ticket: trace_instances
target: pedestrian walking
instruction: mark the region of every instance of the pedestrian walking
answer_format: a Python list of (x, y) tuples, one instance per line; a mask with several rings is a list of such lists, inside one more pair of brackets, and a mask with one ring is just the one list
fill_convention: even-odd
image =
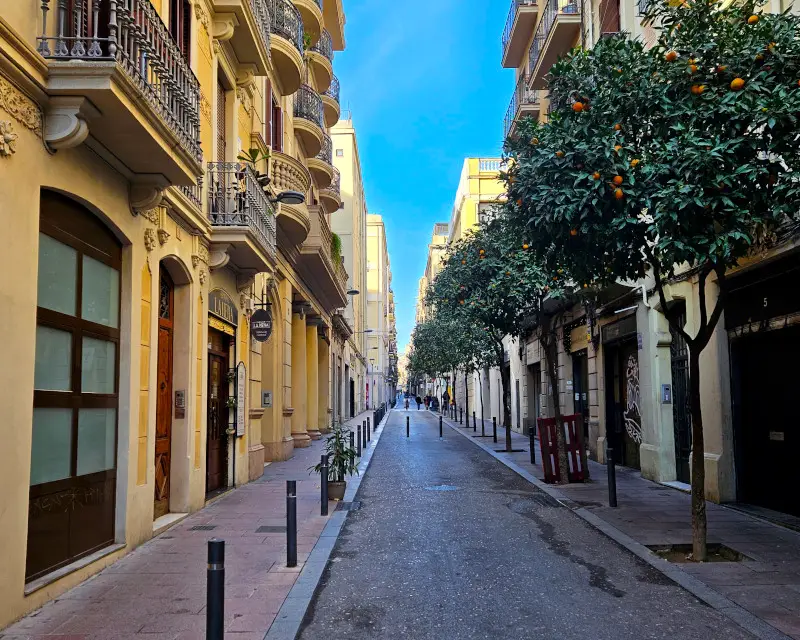
[(422, 401), (421, 397), (417, 396), (415, 399), (417, 404), (418, 410), (420, 410), (422, 402)]

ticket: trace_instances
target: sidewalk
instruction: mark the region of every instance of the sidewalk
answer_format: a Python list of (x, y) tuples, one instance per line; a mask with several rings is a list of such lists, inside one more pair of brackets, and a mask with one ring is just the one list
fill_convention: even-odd
[[(707, 502), (708, 543), (722, 543), (750, 558), (741, 562), (683, 563), (673, 565), (766, 623), (794, 639), (800, 640), (800, 533), (759, 519), (727, 507)], [(584, 509), (603, 522), (642, 545), (691, 544), (690, 496), (682, 491), (643, 479), (638, 471), (616, 466), (618, 509), (608, 508), (607, 467), (589, 460), (591, 482), (583, 484), (550, 485), (574, 504), (573, 509)], [(544, 478), (538, 441), (536, 445), (536, 465), (530, 465), (529, 438), (512, 431), (513, 449), (524, 449), (525, 453), (497, 454), (502, 459), (507, 459), (540, 480)], [(498, 426), (498, 444), (493, 443), (490, 437), (474, 439), (475, 443), (494, 451), (505, 448), (505, 430)], [(471, 422), (468, 429), (466, 424), (456, 427), (459, 432), (471, 438), (474, 434)], [(492, 435), (491, 421), (486, 421), (486, 434)], [(477, 435), (481, 430), (481, 422), (478, 418)]]
[[(324, 450), (324, 438), (303, 449), (297, 449), (292, 460), (268, 464), (261, 479), (231, 491), (140, 547), (93, 577), (0, 632), (4, 640), (40, 639), (59, 640), (199, 640), (205, 639), (207, 541), (213, 537), (226, 540), (225, 637), (237, 640), (263, 640), (330, 518), (320, 516), (320, 485), (318, 476), (309, 474), (308, 467), (318, 463)], [(297, 480), (298, 567), (286, 568), (286, 537), (285, 526), (286, 480)], [(372, 411), (360, 415), (346, 424), (361, 424)], [(335, 503), (330, 503), (329, 514), (335, 513)]]

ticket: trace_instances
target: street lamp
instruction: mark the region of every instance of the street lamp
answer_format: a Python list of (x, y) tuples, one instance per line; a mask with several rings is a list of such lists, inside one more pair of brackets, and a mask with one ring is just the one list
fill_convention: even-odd
[(299, 191), (287, 190), (282, 192), (276, 197), (274, 199), (270, 199), (270, 202), (274, 204), (279, 203), (290, 205), (298, 205), (305, 202), (305, 195)]

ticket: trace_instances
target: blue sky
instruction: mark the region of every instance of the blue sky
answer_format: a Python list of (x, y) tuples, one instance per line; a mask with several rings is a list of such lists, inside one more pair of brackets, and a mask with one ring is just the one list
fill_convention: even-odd
[(341, 110), (350, 110), (357, 133), (368, 209), (384, 216), (392, 268), (400, 351), (407, 342), (414, 323), (414, 307), (419, 279), (423, 272), (433, 225), (437, 221), (448, 221), (465, 156), (494, 156), (501, 151), (503, 118), (513, 89), (513, 71), (500, 68), (500, 40), (509, 4), (498, 0), (344, 0), (346, 51), (337, 53), (333, 67), (341, 82)]

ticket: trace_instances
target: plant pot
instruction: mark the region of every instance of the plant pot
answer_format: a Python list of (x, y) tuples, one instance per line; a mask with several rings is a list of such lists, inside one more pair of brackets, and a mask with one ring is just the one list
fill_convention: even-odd
[(346, 481), (341, 482), (329, 481), (328, 484), (328, 496), (330, 500), (340, 501), (343, 500), (347, 485)]

